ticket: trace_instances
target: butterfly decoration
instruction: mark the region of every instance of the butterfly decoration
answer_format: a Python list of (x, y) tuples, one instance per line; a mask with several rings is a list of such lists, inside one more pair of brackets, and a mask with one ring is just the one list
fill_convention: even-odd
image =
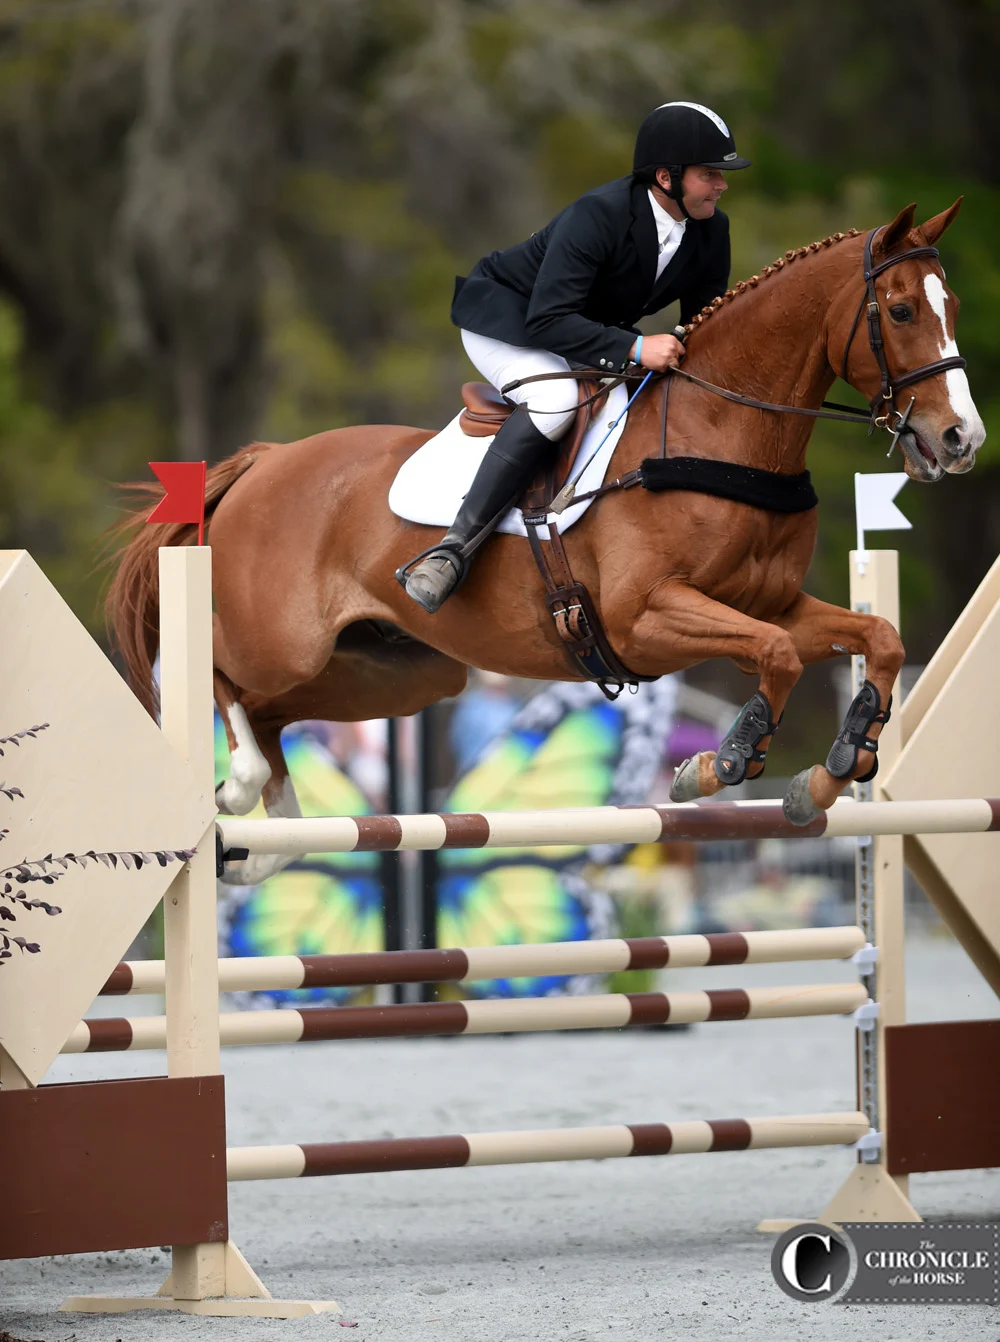
[[(666, 677), (610, 704), (592, 683), (555, 683), (536, 695), (516, 714), (508, 730), (454, 787), (444, 808), (451, 811), (527, 810), (554, 807), (578, 808), (642, 804), (654, 781), (673, 720), (676, 684)], [(616, 935), (614, 907), (600, 880), (601, 868), (621, 858), (626, 845), (581, 844), (510, 849), (441, 850), (438, 854), (438, 944), (470, 946), (601, 938)], [(469, 996), (532, 996), (593, 991), (595, 976), (510, 978), (462, 985)]]
[[(219, 884), (220, 956), (265, 956), (369, 952), (383, 949), (381, 855), (372, 851), (308, 855), (256, 886), (241, 887)], [(327, 743), (328, 723), (301, 723), (283, 732), (282, 747), (304, 816), (371, 814), (372, 806), (366, 795), (338, 766)], [(349, 1000), (363, 990), (308, 989), (291, 991), (245, 992), (231, 994), (234, 1006), (267, 1007)], [(229, 756), (224, 727), (217, 714), (215, 728), (216, 776), (223, 779), (229, 770)], [(251, 816), (264, 817), (264, 807), (259, 804)]]
[[(594, 684), (550, 684), (522, 706), (507, 729), (453, 786), (440, 809), (452, 812), (642, 804), (655, 778), (675, 714), (677, 683), (667, 676), (609, 704)], [(435, 854), (439, 946), (481, 946), (584, 939), (616, 935), (614, 907), (600, 880), (601, 869), (623, 856), (625, 845), (592, 844), (514, 849), (442, 850)], [(257, 887), (220, 886), (220, 954), (239, 955), (343, 953), (383, 949), (380, 853), (341, 853), (299, 859)], [(371, 814), (371, 804), (360, 788), (339, 770), (326, 743), (327, 723), (305, 724), (286, 730), (282, 742), (304, 815)], [(515, 997), (593, 991), (595, 977), (583, 976), (521, 978), (442, 986), (442, 995)], [(349, 1000), (368, 990), (314, 989), (233, 994), (240, 1004), (255, 1007)], [(217, 775), (224, 776), (228, 762), (224, 731), (217, 723)]]

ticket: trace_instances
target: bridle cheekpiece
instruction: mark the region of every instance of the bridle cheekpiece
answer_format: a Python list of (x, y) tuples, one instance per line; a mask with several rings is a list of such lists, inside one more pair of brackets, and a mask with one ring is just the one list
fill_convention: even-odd
[(847, 381), (848, 357), (863, 311), (866, 311), (869, 345), (880, 371), (881, 389), (871, 401), (869, 435), (878, 427), (892, 434), (891, 452), (905, 428), (915, 400), (911, 398), (905, 411), (900, 412), (895, 402), (897, 393), (906, 387), (952, 369), (966, 369), (967, 361), (959, 356), (952, 356), (929, 363), (895, 378), (890, 373), (886, 361), (875, 279), (886, 270), (906, 260), (921, 258), (939, 259), (938, 249), (929, 245), (912, 248), (874, 264), (872, 252), (874, 238), (881, 229), (875, 228), (868, 233), (864, 247), (863, 271), (865, 288), (851, 327), (845, 347), (840, 373), (842, 380)]

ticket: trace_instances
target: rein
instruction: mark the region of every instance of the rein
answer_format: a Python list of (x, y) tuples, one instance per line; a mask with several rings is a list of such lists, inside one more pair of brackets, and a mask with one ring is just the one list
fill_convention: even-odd
[[(905, 260), (923, 258), (939, 259), (939, 249), (929, 245), (911, 248), (874, 265), (872, 251), (874, 238), (881, 228), (874, 228), (866, 235), (863, 258), (864, 290), (844, 348), (839, 376), (847, 382), (848, 357), (863, 314), (867, 308), (867, 327), (870, 350), (877, 363), (881, 380), (880, 392), (871, 400), (868, 410), (825, 400), (819, 409), (762, 401), (707, 381), (677, 366), (653, 377), (677, 376), (732, 403), (765, 411), (853, 423), (867, 423), (870, 436), (877, 427), (891, 434), (890, 455), (907, 423), (915, 398), (902, 413), (894, 403), (898, 391), (946, 371), (967, 368), (967, 360), (956, 355), (928, 363), (893, 379), (886, 361), (875, 283), (876, 276)], [(551, 380), (599, 380), (599, 390), (578, 405), (590, 405), (617, 386), (649, 376), (647, 370), (624, 371), (609, 378), (596, 368), (530, 375), (502, 386), (502, 396), (528, 383)], [(573, 502), (581, 502), (618, 488), (627, 489), (643, 483), (642, 467), (584, 494), (576, 495), (575, 486), (589, 462), (559, 492), (549, 510), (560, 513)], [(663, 409), (662, 456), (666, 456), (666, 394)]]

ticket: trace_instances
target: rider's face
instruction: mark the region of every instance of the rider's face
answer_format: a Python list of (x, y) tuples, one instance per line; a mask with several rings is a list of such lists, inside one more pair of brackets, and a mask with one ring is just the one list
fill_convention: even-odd
[(723, 171), (703, 166), (695, 166), (686, 167), (683, 177), (683, 194), (684, 204), (693, 219), (707, 219), (714, 213), (717, 202), (728, 187)]

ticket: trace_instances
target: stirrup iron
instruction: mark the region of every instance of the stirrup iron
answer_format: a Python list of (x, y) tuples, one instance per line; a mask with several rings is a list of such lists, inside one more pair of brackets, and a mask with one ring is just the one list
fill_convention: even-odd
[(461, 551), (444, 545), (439, 542), (437, 545), (429, 547), (415, 556), (395, 570), (395, 578), (404, 589), (411, 570), (424, 560), (433, 555), (440, 555), (447, 558), (451, 562), (457, 573), (460, 582), (465, 570), (465, 564)]

